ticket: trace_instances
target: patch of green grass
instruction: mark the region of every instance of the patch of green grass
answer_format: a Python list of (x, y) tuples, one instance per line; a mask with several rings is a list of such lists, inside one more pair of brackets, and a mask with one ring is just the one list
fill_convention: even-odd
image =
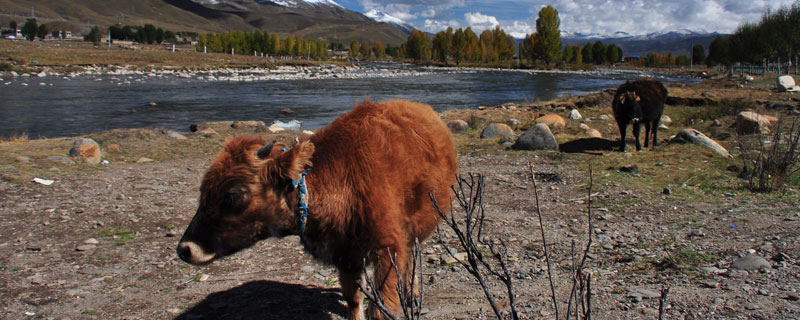
[(335, 279), (329, 278), (324, 280), (324, 285), (329, 287), (332, 286), (336, 285), (339, 282)]
[(685, 248), (680, 248), (673, 251), (667, 256), (656, 263), (656, 265), (660, 270), (671, 269), (678, 271), (684, 271), (688, 269), (695, 268), (714, 259), (713, 255), (708, 254), (691, 249)]
[(86, 309), (81, 312), (81, 314), (92, 315), (96, 315), (97, 313), (98, 312), (94, 309)]
[(13, 267), (15, 268), (11, 268), (10, 271), (11, 272), (18, 272), (23, 270), (23, 268), (19, 267)]
[(115, 240), (113, 245), (118, 246), (125, 245), (128, 240), (136, 239), (135, 233), (125, 228), (105, 228), (100, 230), (99, 235), (103, 237), (110, 237)]

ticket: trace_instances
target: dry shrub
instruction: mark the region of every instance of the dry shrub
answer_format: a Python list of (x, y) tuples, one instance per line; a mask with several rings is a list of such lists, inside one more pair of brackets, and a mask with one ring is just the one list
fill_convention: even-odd
[(743, 162), (744, 172), (744, 177), (747, 181), (749, 190), (756, 192), (785, 191), (786, 185), (798, 172), (800, 156), (800, 122), (795, 116), (787, 125), (782, 117), (774, 127), (771, 134), (737, 135), (741, 158)]

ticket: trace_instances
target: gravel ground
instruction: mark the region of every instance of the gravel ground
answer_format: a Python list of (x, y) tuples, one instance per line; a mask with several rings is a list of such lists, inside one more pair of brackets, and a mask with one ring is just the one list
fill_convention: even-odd
[[(345, 311), (334, 268), (316, 263), (305, 253), (296, 236), (260, 242), (252, 248), (204, 267), (189, 266), (175, 256), (176, 243), (196, 210), (200, 177), (211, 159), (186, 159), (142, 163), (113, 163), (91, 175), (62, 175), (52, 185), (0, 182), (0, 264), (2, 279), (0, 318), (95, 319), (342, 319)], [(561, 313), (566, 309), (573, 244), (581, 252), (590, 231), (594, 241), (585, 269), (592, 274), (592, 314), (597, 319), (652, 319), (658, 317), (659, 290), (668, 286), (666, 319), (799, 319), (798, 291), (800, 280), (800, 206), (779, 201), (762, 203), (721, 196), (713, 201), (684, 203), (668, 195), (643, 193), (612, 182), (598, 187), (592, 197), (593, 226), (589, 232), (586, 213), (587, 177), (557, 153), (459, 156), (461, 171), (485, 174), (486, 236), (509, 244), (505, 257), (511, 271), (518, 309), (524, 319), (555, 318), (528, 166), (531, 162), (539, 181), (540, 202)], [(494, 317), (477, 282), (457, 264), (445, 264), (446, 246), (460, 252), (453, 234), (445, 231), (440, 239), (435, 235), (423, 244), (424, 319), (440, 319)], [(764, 258), (765, 267), (748, 270), (735, 269), (733, 263), (750, 253)], [(494, 282), (490, 292), (502, 295), (505, 289)], [(499, 305), (508, 311), (508, 304), (501, 297)]]

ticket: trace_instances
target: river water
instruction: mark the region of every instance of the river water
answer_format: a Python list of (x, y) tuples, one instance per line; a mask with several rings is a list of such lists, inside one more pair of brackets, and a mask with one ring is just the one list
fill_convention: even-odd
[[(95, 75), (75, 77), (23, 77), (3, 79), (0, 84), (0, 137), (25, 134), (30, 138), (76, 136), (117, 128), (152, 127), (156, 126), (186, 132), (192, 123), (228, 120), (263, 120), (268, 126), (275, 121), (300, 120), (304, 129), (317, 129), (331, 122), (337, 116), (350, 110), (355, 102), (368, 98), (375, 101), (397, 98), (419, 101), (430, 105), (439, 111), (455, 108), (473, 108), (480, 105), (497, 105), (508, 102), (521, 103), (547, 100), (568, 95), (579, 95), (617, 86), (626, 80), (655, 76), (665, 82), (693, 82), (697, 80), (670, 76), (608, 70), (596, 73), (533, 73), (520, 71), (437, 69), (386, 64), (364, 66), (364, 69), (383, 69), (411, 68), (421, 72), (414, 76), (384, 77), (378, 76), (350, 79), (336, 79), (275, 80), (246, 82), (211, 81), (173, 76), (126, 76)], [(288, 108), (295, 112), (290, 115), (283, 114), (281, 110)]]

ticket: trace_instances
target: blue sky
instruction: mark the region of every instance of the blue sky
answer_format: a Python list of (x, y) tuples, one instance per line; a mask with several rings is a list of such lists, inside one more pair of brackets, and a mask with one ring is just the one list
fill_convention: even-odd
[(634, 35), (642, 35), (650, 33), (689, 30), (699, 32), (732, 33), (740, 23), (747, 21), (758, 21), (767, 8), (776, 8), (781, 5), (790, 5), (796, 0), (674, 0), (662, 1), (640, 0), (554, 0), (549, 2), (539, 1), (508, 0), (490, 1), (456, 0), (335, 0), (340, 4), (351, 10), (364, 13), (374, 9), (379, 10), (402, 20), (418, 29), (430, 32), (438, 32), (448, 27), (470, 27), (479, 32), (497, 25), (518, 38), (534, 31), (536, 15), (543, 6), (551, 5), (559, 12), (562, 32), (590, 34), (611, 35), (618, 31)]

